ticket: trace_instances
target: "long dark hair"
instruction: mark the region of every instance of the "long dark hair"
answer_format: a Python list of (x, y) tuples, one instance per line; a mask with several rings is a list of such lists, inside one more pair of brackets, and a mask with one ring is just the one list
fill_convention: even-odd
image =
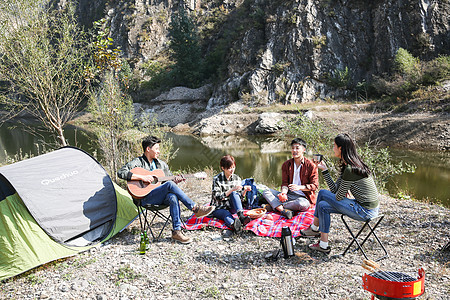
[(355, 144), (349, 135), (345, 133), (337, 135), (334, 140), (337, 146), (341, 148), (341, 175), (344, 170), (346, 166), (346, 164), (351, 166), (352, 172), (364, 177), (368, 177), (371, 173), (367, 165), (365, 164), (357, 153)]

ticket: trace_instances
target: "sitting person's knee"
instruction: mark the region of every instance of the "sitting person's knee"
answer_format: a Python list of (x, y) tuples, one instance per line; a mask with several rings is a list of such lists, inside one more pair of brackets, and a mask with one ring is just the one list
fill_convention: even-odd
[(174, 194), (169, 193), (167, 196), (167, 199), (170, 205), (174, 204), (178, 205), (178, 199), (176, 195)]
[(301, 199), (299, 202), (299, 207), (300, 207), (299, 211), (306, 211), (308, 210), (310, 206), (310, 202), (306, 199)]
[(176, 184), (176, 183), (172, 181), (168, 181), (164, 184), (168, 185), (169, 188), (171, 188), (177, 185)]

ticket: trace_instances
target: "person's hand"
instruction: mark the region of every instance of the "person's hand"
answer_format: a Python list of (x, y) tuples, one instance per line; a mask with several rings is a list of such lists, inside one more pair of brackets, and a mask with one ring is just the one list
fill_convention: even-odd
[(235, 191), (241, 191), (243, 187), (240, 185), (235, 186), (232, 190)]
[(322, 161), (318, 163), (317, 166), (320, 170), (324, 171), (328, 169), (324, 161)]
[(249, 185), (247, 185), (243, 187), (244, 191), (244, 192), (251, 191), (251, 186)]
[(181, 175), (178, 175), (172, 180), (177, 184), (181, 182), (187, 180)]
[(141, 175), (140, 180), (146, 183), (150, 183), (148, 184), (154, 183), (155, 179), (155, 177), (151, 175)]
[(282, 192), (283, 193), (279, 193), (278, 196), (278, 197), (280, 201), (281, 202), (283, 203), (287, 201), (287, 194)]

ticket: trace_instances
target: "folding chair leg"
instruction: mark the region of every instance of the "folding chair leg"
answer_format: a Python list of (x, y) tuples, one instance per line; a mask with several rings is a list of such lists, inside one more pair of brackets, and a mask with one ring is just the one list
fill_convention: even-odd
[[(355, 251), (359, 249), (362, 253), (366, 260), (368, 258), (365, 252), (362, 247), (367, 240), (370, 236), (371, 235), (373, 235), (382, 249), (384, 253), (385, 254), (381, 257), (375, 260), (375, 261), (379, 261), (389, 256), (388, 255), (387, 251), (382, 243), (379, 239), (375, 232), (375, 230), (381, 221), (384, 217), (384, 215), (380, 216), (378, 220), (373, 227), (369, 224), (371, 220), (366, 221), (356, 235), (354, 235), (344, 218), (345, 214), (341, 214), (341, 219), (348, 231), (352, 237), (352, 240), (345, 250), (342, 254), (343, 257), (352, 246), (354, 242), (357, 244), (357, 249), (356, 247)], [(363, 243), (359, 243), (357, 239), (367, 226), (370, 230), (369, 232), (362, 242)]]
[(161, 236), (165, 228), (170, 220), (170, 218), (169, 218), (158, 211), (153, 211), (154, 213), (153, 217), (150, 223), (148, 224), (153, 224), (153, 222), (156, 217), (157, 216), (166, 221), (159, 232), (158, 236), (156, 238), (152, 229), (151, 226), (148, 226), (150, 232), (153, 238), (153, 241), (158, 240)]

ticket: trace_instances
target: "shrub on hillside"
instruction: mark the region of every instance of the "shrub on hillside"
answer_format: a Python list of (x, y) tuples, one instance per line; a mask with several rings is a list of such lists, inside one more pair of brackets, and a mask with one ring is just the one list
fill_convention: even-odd
[(385, 78), (374, 76), (372, 83), (374, 90), (380, 95), (386, 95), (394, 97), (397, 99), (408, 99), (412, 97), (412, 93), (422, 87), (438, 84), (444, 80), (450, 79), (450, 56), (440, 56), (433, 60), (429, 61), (422, 61), (412, 55), (406, 50), (400, 47), (394, 59), (395, 65), (394, 74), (389, 78)]

